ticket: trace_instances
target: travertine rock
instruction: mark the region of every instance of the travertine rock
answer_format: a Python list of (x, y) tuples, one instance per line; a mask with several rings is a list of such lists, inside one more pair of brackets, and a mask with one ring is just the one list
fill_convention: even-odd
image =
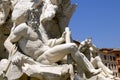
[(5, 58), (9, 57), (8, 56), (8, 54), (5, 48), (4, 49), (4, 45), (3, 45), (5, 40), (8, 36), (10, 32), (10, 30), (12, 26), (12, 21), (10, 20), (11, 14), (11, 5), (10, 1), (6, 0), (1, 0), (0, 3), (0, 9), (1, 7), (0, 12), (0, 59)]
[(12, 1), (14, 6), (13, 7), (12, 17), (12, 21), (16, 23), (16, 25), (21, 24), (19, 23), (25, 22), (27, 17), (26, 16), (27, 14), (26, 13), (28, 9), (30, 9), (36, 4), (40, 1), (42, 0), (32, 0), (34, 1), (28, 0), (15, 0), (13, 1)]

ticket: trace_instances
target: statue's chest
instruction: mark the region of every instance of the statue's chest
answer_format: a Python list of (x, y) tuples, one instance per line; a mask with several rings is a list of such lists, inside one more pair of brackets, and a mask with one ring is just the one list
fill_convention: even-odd
[(28, 36), (30, 40), (38, 40), (40, 37), (40, 35), (38, 34), (39, 33), (32, 30), (31, 29), (28, 33), (30, 34)]

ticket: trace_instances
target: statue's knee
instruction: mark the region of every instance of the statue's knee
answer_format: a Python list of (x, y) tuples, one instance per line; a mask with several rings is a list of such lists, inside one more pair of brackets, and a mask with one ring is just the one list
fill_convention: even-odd
[(77, 45), (74, 43), (70, 43), (70, 50), (73, 51), (77, 51)]
[(95, 59), (97, 61), (101, 61), (101, 58), (98, 56), (96, 56)]

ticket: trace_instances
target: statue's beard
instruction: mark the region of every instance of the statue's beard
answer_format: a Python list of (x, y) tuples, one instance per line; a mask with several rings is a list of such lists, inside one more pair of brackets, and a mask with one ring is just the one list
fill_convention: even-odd
[(36, 9), (32, 8), (34, 9), (28, 10), (28, 17), (27, 24), (31, 27), (33, 28), (31, 29), (38, 30), (40, 23), (39, 18), (40, 16), (39, 11), (40, 10)]
[(40, 25), (38, 21), (28, 21), (28, 23), (27, 23), (34, 31), (38, 30), (39, 26)]

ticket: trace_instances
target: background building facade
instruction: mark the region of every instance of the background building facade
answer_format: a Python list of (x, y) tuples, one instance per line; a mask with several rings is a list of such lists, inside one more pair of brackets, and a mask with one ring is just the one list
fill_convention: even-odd
[(115, 49), (101, 48), (103, 49), (98, 49), (100, 50), (99, 54), (103, 62), (107, 67), (113, 71), (114, 76), (119, 77), (120, 77), (120, 49)]

